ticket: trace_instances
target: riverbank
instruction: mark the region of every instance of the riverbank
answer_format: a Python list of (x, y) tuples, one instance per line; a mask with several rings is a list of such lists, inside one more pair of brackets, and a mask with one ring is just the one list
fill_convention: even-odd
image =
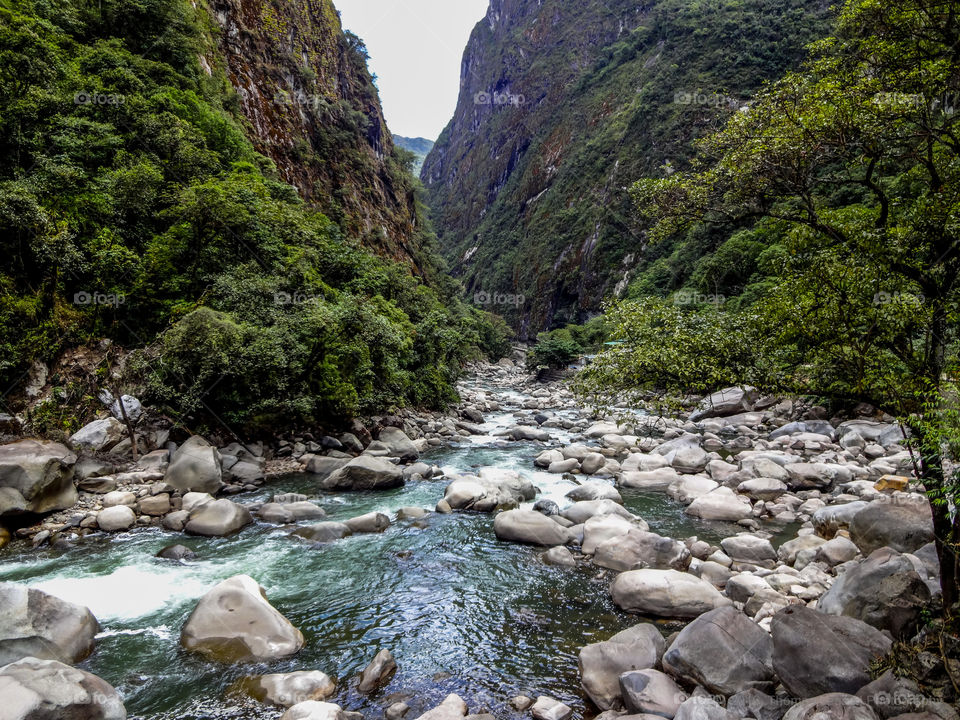
[[(811, 417), (796, 421), (797, 408), (734, 391), (707, 404), (689, 420), (635, 415), (631, 422), (592, 418), (562, 382), (541, 384), (507, 363), (483, 368), (460, 387), (464, 403), (451, 415), (406, 415), (378, 420), (376, 441), (359, 430), (329, 439), (299, 439), (273, 449), (210, 447), (198, 439), (181, 444), (163, 463), (151, 452), (136, 469), (77, 478), (77, 504), (15, 534), (22, 536), (0, 554), (0, 578), (88, 606), (101, 626), (91, 637), (92, 654), (67, 659), (107, 681), (136, 717), (267, 717), (340, 711), (312, 706), (291, 711), (235, 693), (246, 675), (312, 671), (326, 675), (334, 689), (316, 677), (286, 700), (316, 697), (367, 717), (415, 718), (455, 693), (438, 714), (458, 718), (467, 712), (555, 720), (610, 711), (637, 713), (657, 706), (660, 717), (759, 717), (744, 704), (787, 711), (799, 700), (838, 690), (851, 695), (871, 680), (869, 664), (897, 639), (921, 632), (936, 595), (936, 561), (925, 501), (909, 484), (909, 461), (896, 426), (864, 419), (834, 424)], [(238, 661), (217, 656), (223, 630), (207, 648), (177, 641), (202, 597), (236, 575), (247, 575), (266, 589), (273, 611), (257, 606), (289, 639), (288, 652)], [(382, 649), (391, 651), (397, 670), (381, 661), (365, 674), (372, 685), (361, 690), (360, 673)], [(152, 557), (172, 544), (196, 554), (173, 561)], [(744, 662), (745, 649), (722, 641), (724, 634), (757, 647), (755, 662)], [(855, 653), (835, 653), (837, 633), (858, 639)], [(254, 648), (257, 634), (230, 627), (229, 634)], [(929, 696), (924, 710), (954, 718)], [(879, 689), (865, 705), (875, 714), (883, 703)], [(297, 473), (273, 475), (278, 460)]]

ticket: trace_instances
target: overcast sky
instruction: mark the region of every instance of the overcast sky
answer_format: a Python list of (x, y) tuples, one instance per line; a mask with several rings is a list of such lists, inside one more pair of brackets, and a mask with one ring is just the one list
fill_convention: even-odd
[(490, 0), (333, 0), (341, 14), (343, 25), (365, 41), (370, 55), (369, 68), (375, 74), (388, 125), (395, 134), (435, 140), (452, 116), (457, 103), (462, 54), (474, 25), (485, 15)]

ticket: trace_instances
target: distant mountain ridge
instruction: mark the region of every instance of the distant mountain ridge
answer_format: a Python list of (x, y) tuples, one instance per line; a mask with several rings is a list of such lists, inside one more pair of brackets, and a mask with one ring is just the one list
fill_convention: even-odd
[(416, 177), (420, 176), (425, 159), (434, 146), (434, 141), (422, 137), (414, 138), (405, 137), (394, 134), (393, 141), (396, 146), (412, 152), (417, 157), (413, 167), (413, 172)]
[(586, 319), (598, 311), (604, 298), (626, 287), (645, 262), (644, 228), (637, 225), (628, 190), (636, 178), (659, 174), (666, 162), (681, 168), (691, 154), (692, 140), (722, 125), (729, 114), (744, 106), (764, 80), (776, 78), (803, 59), (805, 45), (823, 35), (828, 27), (828, 4), (822, 0), (789, 0), (775, 4), (763, 0), (692, 2), (685, 0), (662, 0), (641, 4), (633, 0), (492, 0), (486, 18), (475, 27), (463, 56), (460, 98), (454, 115), (425, 161), (422, 176), (442, 250), (454, 272), (463, 278), (469, 296), (482, 292), (523, 295), (526, 304), (499, 308), (525, 337), (548, 327)]

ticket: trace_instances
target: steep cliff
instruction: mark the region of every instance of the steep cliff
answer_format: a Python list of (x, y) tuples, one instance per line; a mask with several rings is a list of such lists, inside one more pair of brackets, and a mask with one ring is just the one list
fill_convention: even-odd
[(470, 295), (525, 299), (497, 307), (525, 334), (590, 316), (608, 295), (623, 289), (644, 261), (644, 229), (636, 224), (627, 189), (637, 178), (662, 172), (666, 163), (682, 168), (695, 138), (722, 124), (730, 113), (740, 111), (764, 80), (776, 77), (802, 59), (805, 44), (820, 36), (828, 25), (824, 0), (763, 0), (691, 2), (687, 0), (601, 0), (573, 3), (566, 0), (492, 0), (486, 17), (474, 30), (463, 57), (460, 96), (456, 112), (425, 163), (422, 172), (442, 250), (456, 273), (463, 276)]
[(297, 187), (302, 197), (339, 223), (348, 234), (358, 237), (364, 245), (384, 255), (412, 263), (421, 272), (424, 268), (413, 188), (401, 164), (394, 158), (392, 137), (387, 128), (376, 88), (366, 65), (367, 54), (361, 40), (343, 30), (332, 0), (214, 0), (210, 9), (216, 21), (216, 52), (207, 54), (208, 67), (221, 65), (236, 92), (240, 111), (249, 122), (256, 149), (273, 160), (283, 180)]

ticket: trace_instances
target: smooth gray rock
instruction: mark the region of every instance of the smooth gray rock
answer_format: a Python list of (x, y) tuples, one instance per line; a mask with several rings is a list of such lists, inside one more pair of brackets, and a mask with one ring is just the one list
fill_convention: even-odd
[(680, 705), (687, 699), (686, 695), (671, 677), (654, 669), (646, 669), (627, 672), (620, 676), (621, 695), (626, 709), (629, 713), (645, 713), (670, 718), (675, 715)]
[(642, 623), (622, 631), (605, 641), (588, 645), (580, 650), (578, 662), (582, 688), (594, 703), (603, 710), (622, 708), (622, 701), (619, 676), (626, 672), (651, 668), (659, 663), (664, 651), (665, 641), (659, 630), (652, 624)]
[(545, 546), (565, 545), (570, 539), (570, 534), (568, 530), (550, 518), (536, 512), (525, 510), (510, 510), (497, 515), (494, 522), (494, 531), (497, 538), (501, 540)]
[(396, 661), (389, 650), (384, 649), (379, 651), (367, 667), (362, 671), (358, 685), (358, 691), (365, 694), (370, 693), (386, 684), (398, 669)]
[(871, 707), (855, 696), (842, 693), (834, 692), (807, 699), (791, 707), (784, 716), (783, 720), (878, 720), (877, 716)]
[(352, 531), (345, 523), (329, 521), (327, 521), (299, 528), (292, 533), (292, 535), (303, 538), (311, 542), (318, 543), (326, 543), (341, 539), (352, 535)]
[(192, 511), (184, 529), (189, 534), (211, 537), (220, 537), (232, 534), (252, 523), (253, 519), (248, 509), (243, 506), (226, 499), (209, 502)]
[(30, 439), (0, 446), (0, 516), (21, 514), (27, 512), (40, 514), (68, 508), (76, 504), (78, 496), (73, 481), (73, 468), (78, 458), (67, 446), (57, 443)]
[(184, 625), (181, 634), (181, 643), (187, 650), (199, 653), (211, 660), (230, 663), (243, 662), (263, 662), (290, 656), (298, 652), (304, 645), (303, 635), (278, 611), (267, 600), (264, 589), (248, 575), (237, 575), (220, 583), (202, 597)]
[(183, 443), (172, 456), (164, 477), (164, 482), (182, 492), (203, 492), (215, 495), (223, 486), (221, 460), (218, 450), (201, 436), (193, 436)]
[(127, 715), (123, 703), (114, 688), (105, 681), (90, 673), (53, 660), (28, 657), (0, 668), (0, 697), (2, 704), (0, 715), (4, 720), (126, 720)]
[(0, 666), (28, 657), (55, 660), (71, 665), (81, 661), (91, 654), (95, 646), (95, 636), (100, 630), (99, 624), (89, 609), (60, 599), (41, 591), (13, 583), (2, 582), (0, 588)]
[(122, 441), (127, 435), (125, 426), (117, 419), (113, 417), (108, 417), (96, 420), (86, 425), (71, 436), (68, 441), (72, 447), (97, 452), (103, 452), (108, 451)]
[(630, 570), (647, 568), (685, 570), (689, 567), (691, 558), (690, 552), (684, 544), (678, 541), (636, 528), (632, 528), (624, 535), (618, 536), (598, 545), (594, 553), (593, 562), (598, 566), (622, 572)]
[(870, 663), (890, 651), (892, 641), (872, 626), (850, 617), (827, 615), (801, 605), (785, 608), (774, 615), (771, 626), (773, 646), (773, 667), (784, 686), (794, 697), (810, 698), (827, 693), (855, 693), (870, 681)]
[(872, 502), (853, 517), (849, 527), (850, 538), (866, 556), (882, 547), (889, 547), (903, 553), (914, 552), (934, 539), (932, 514), (928, 500), (919, 496), (895, 496), (878, 499)]
[(287, 673), (279, 673), (245, 677), (238, 684), (238, 688), (245, 694), (261, 702), (282, 707), (290, 707), (306, 701), (322, 701), (334, 694), (336, 687), (335, 681), (321, 671), (298, 671)]
[(862, 562), (840, 575), (817, 603), (817, 609), (826, 614), (851, 616), (882, 630), (889, 630), (895, 638), (906, 638), (914, 632), (920, 619), (921, 611), (929, 604), (931, 597), (929, 589), (906, 556), (890, 548), (880, 548)]
[(707, 582), (689, 574), (672, 570), (641, 569), (621, 573), (611, 584), (611, 593), (615, 603), (624, 610), (640, 614), (676, 618), (693, 618), (716, 608), (732, 604), (730, 599), (725, 597), (715, 588)]
[(398, 457), (404, 462), (413, 462), (419, 459), (420, 454), (415, 445), (403, 431), (395, 427), (386, 427), (381, 430), (378, 440), (387, 446), (392, 457)]
[(328, 490), (371, 490), (390, 489), (402, 486), (404, 481), (401, 469), (384, 459), (371, 456), (363, 455), (350, 461), (321, 481), (321, 486)]
[(772, 658), (773, 645), (769, 634), (755, 622), (733, 607), (721, 607), (701, 615), (684, 628), (670, 646), (663, 658), (664, 669), (682, 681), (700, 685), (712, 692), (727, 696), (750, 689), (772, 690), (774, 677)]

